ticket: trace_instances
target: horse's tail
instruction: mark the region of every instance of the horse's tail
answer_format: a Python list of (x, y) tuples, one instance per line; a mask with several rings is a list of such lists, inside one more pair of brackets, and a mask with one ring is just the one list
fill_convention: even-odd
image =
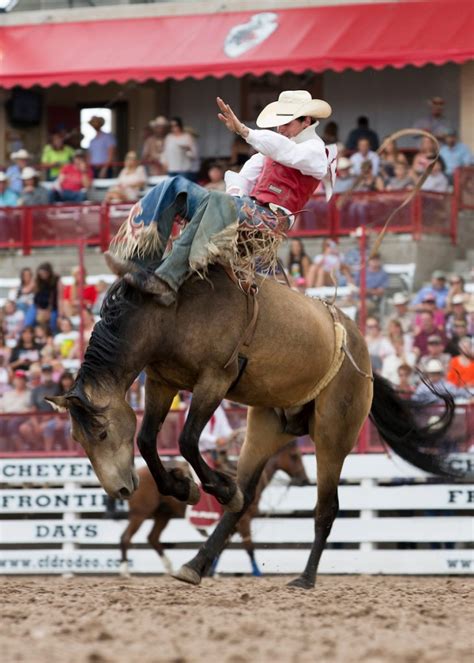
[(401, 398), (390, 383), (379, 375), (374, 375), (374, 394), (370, 416), (380, 435), (397, 454), (405, 460), (427, 472), (451, 478), (465, 477), (448, 465), (448, 457), (454, 446), (454, 442), (449, 440), (447, 434), (453, 419), (455, 408), (454, 400), (448, 392), (437, 390), (435, 386), (427, 380), (422, 378), (432, 393), (442, 401), (443, 411), (441, 415), (436, 417), (435, 423), (420, 424), (419, 419), (427, 409), (427, 405)]

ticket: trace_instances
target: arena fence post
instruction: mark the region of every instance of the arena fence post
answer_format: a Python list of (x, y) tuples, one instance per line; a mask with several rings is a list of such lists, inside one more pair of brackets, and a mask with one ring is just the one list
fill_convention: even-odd
[(83, 360), (85, 348), (84, 325), (83, 312), (85, 308), (84, 292), (85, 274), (85, 267), (84, 263), (85, 259), (85, 243), (84, 238), (81, 238), (78, 243), (79, 273), (79, 308), (80, 312), (79, 333), (79, 345), (81, 362)]
[(366, 257), (367, 239), (365, 226), (359, 226), (357, 233), (359, 243), (360, 263), (359, 301), (360, 302), (359, 315), (359, 328), (365, 336), (367, 314), (366, 291)]

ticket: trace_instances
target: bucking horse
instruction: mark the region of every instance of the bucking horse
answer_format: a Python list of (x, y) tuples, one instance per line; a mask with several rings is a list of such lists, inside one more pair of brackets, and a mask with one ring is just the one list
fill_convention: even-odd
[[(356, 324), (336, 308), (303, 295), (270, 278), (257, 278), (259, 311), (248, 339), (249, 297), (230, 279), (224, 268), (211, 266), (206, 279), (191, 275), (181, 288), (175, 305), (165, 308), (121, 279), (109, 291), (77, 377), (70, 393), (50, 399), (55, 405), (70, 411), (73, 438), (83, 446), (105, 491), (115, 498), (129, 498), (138, 486), (134, 462), (135, 414), (125, 399), (126, 392), (141, 370), (146, 370), (145, 412), (137, 443), (160, 492), (192, 504), (200, 498), (197, 485), (177, 469), (167, 471), (158, 456), (156, 438), (178, 389), (193, 392), (189, 413), (179, 439), (180, 452), (195, 470), (204, 490), (215, 496), (227, 512), (193, 559), (176, 572), (177, 579), (197, 585), (223, 549), (238, 520), (252, 502), (259, 478), (268, 459), (296, 436), (308, 433), (315, 444), (317, 464), (317, 505), (315, 513), (315, 536), (305, 570), (289, 584), (300, 589), (314, 587), (318, 564), (338, 509), (338, 486), (343, 462), (354, 446), (369, 414), (381, 436), (400, 456), (429, 472), (450, 474), (440, 447), (452, 420), (454, 405), (449, 395), (441, 394), (445, 409), (434, 426), (417, 417), (416, 409), (422, 406), (401, 399), (389, 383), (372, 372), (367, 345)], [(238, 461), (236, 481), (207, 465), (199, 451), (198, 442), (203, 429), (224, 397), (248, 406), (247, 432)], [(236, 352), (245, 337), (245, 353)]]

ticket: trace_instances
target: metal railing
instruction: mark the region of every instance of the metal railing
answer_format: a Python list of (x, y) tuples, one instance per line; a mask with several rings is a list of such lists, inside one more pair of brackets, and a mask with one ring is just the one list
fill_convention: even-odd
[[(79, 204), (60, 204), (31, 207), (0, 207), (0, 249), (21, 249), (24, 255), (30, 254), (33, 248), (75, 245), (82, 241), (86, 245), (99, 246), (103, 251), (107, 250), (111, 239), (121, 225), (127, 218), (132, 204), (83, 203)], [(338, 203), (340, 196), (334, 196), (329, 203), (321, 196), (313, 196), (299, 215), (290, 236), (306, 237), (317, 236), (341, 237), (349, 235), (361, 226), (379, 230), (391, 212), (405, 200), (407, 191), (395, 192), (384, 192), (356, 193), (340, 207)], [(443, 194), (431, 192), (419, 192), (407, 206), (399, 211), (389, 228), (391, 233), (410, 233), (416, 241), (423, 234), (437, 234), (448, 236), (454, 244), (457, 234), (457, 214), (459, 207), (453, 194)]]
[[(54, 412), (22, 412), (20, 413), (0, 413), (0, 458), (17, 457), (27, 457), (62, 456), (81, 457), (85, 455), (80, 445), (72, 439), (69, 419), (68, 415)], [(454, 418), (449, 435), (450, 439), (460, 441), (457, 451), (466, 452), (474, 443), (474, 404), (457, 404)], [(179, 455), (179, 435), (183, 428), (186, 414), (186, 409), (170, 411), (157, 438), (159, 452), (165, 455)], [(387, 450), (374, 425), (367, 419), (354, 449), (355, 453), (379, 453)], [(247, 411), (245, 407), (233, 407), (225, 410), (229, 423), (234, 430), (245, 426)], [(309, 437), (303, 437), (299, 439), (301, 450), (308, 453), (314, 452), (314, 446)], [(140, 426), (143, 415), (143, 410), (137, 410), (137, 432)], [(430, 417), (439, 413), (439, 408), (433, 407), (429, 412)], [(238, 449), (229, 448), (230, 453), (238, 453)]]

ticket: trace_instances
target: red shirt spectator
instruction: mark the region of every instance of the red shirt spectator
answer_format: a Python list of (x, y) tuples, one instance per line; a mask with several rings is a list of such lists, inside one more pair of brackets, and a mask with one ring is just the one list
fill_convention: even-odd
[(93, 177), (92, 169), (89, 167), (84, 171), (78, 168), (75, 163), (65, 164), (61, 169), (60, 174), (61, 190), (80, 191), (84, 188), (84, 175), (87, 175), (91, 181)]
[(474, 353), (472, 345), (472, 340), (468, 337), (463, 337), (459, 342), (460, 355), (452, 358), (449, 364), (447, 376), (448, 381), (458, 387), (474, 387), (474, 362), (473, 357)]
[(440, 336), (443, 344), (446, 345), (446, 338), (444, 332), (438, 329), (435, 324), (433, 312), (429, 311), (425, 311), (420, 314), (420, 331), (415, 335), (414, 339), (413, 348), (417, 352), (418, 356), (422, 356), (428, 354), (428, 338), (433, 335)]

